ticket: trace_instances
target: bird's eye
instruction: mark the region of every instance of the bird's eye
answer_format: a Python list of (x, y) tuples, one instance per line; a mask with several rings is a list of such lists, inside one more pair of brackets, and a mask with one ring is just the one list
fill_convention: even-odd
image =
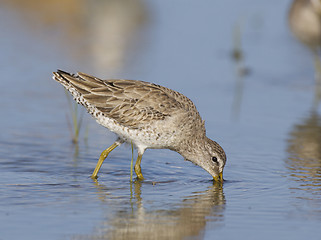
[(212, 157), (212, 161), (216, 163), (217, 161), (218, 163), (218, 161), (217, 157)]

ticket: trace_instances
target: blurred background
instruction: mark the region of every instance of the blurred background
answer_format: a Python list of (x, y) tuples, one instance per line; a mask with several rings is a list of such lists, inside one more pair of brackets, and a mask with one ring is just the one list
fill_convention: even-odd
[[(294, 239), (308, 238), (313, 239), (320, 235), (321, 207), (321, 168), (320, 63), (319, 56), (321, 3), (317, 0), (292, 0), (272, 1), (242, 0), (237, 1), (189, 0), (52, 0), (44, 1), (0, 0), (0, 113), (0, 239), (93, 239), (232, 239), (243, 237), (249, 239), (289, 238)], [(119, 78), (149, 81), (177, 90), (193, 100), (206, 123), (207, 135), (221, 144), (227, 153), (228, 161), (225, 169), (223, 186), (214, 185), (207, 173), (182, 159), (177, 153), (166, 150), (147, 150), (141, 163), (146, 181), (130, 183), (129, 179), (131, 152), (130, 147), (123, 146), (113, 151), (103, 165), (98, 182), (93, 182), (90, 177), (100, 153), (117, 138), (93, 120), (82, 107), (76, 105), (59, 84), (52, 79), (52, 72), (58, 69), (73, 72), (81, 71), (104, 79)]]

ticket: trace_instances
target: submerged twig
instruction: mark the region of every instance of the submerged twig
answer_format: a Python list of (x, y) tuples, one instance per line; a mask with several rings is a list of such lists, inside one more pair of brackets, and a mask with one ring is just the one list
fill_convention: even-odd
[(69, 107), (71, 114), (71, 122), (67, 116), (67, 120), (68, 124), (71, 134), (73, 144), (74, 143), (78, 143), (79, 141), (79, 137), (80, 131), (83, 121), (83, 112), (78, 113), (78, 104), (74, 102), (72, 102), (69, 94), (67, 90), (65, 90), (65, 91), (67, 98)]

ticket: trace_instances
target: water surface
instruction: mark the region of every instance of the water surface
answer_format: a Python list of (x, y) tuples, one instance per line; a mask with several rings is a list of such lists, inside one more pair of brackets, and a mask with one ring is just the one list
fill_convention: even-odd
[[(293, 38), (287, 27), (286, 16), (290, 1), (281, 1), (277, 3), (250, 0), (234, 1), (137, 1), (64, 1), (64, 8), (50, 1), (29, 1), (28, 7), (20, 0), (8, 1), (2, 0), (0, 4), (0, 53), (1, 80), (0, 85), (1, 130), (0, 141), (0, 239), (234, 239), (238, 238), (255, 239), (319, 239), (321, 218), (321, 122), (320, 109), (313, 107), (314, 91), (314, 70), (311, 54)], [(100, 153), (117, 138), (98, 124), (83, 111), (84, 117), (78, 144), (72, 144), (69, 124), (70, 110), (63, 88), (51, 79), (51, 73), (58, 68), (73, 72), (82, 71), (105, 78), (124, 78), (151, 81), (177, 90), (192, 98), (206, 123), (208, 136), (219, 142), (227, 152), (228, 160), (224, 174), (224, 185), (213, 184), (210, 176), (202, 169), (182, 160), (179, 154), (166, 150), (147, 150), (142, 160), (142, 170), (146, 180), (130, 182), (131, 146), (122, 146), (114, 150), (103, 165), (97, 183), (90, 178)], [(242, 57), (236, 61), (232, 56), (239, 36)]]

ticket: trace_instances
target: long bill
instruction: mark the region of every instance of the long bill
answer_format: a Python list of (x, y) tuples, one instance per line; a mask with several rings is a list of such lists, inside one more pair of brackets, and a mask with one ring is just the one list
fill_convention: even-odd
[(223, 172), (220, 172), (217, 176), (213, 177), (215, 182), (223, 182), (224, 181), (223, 178)]

